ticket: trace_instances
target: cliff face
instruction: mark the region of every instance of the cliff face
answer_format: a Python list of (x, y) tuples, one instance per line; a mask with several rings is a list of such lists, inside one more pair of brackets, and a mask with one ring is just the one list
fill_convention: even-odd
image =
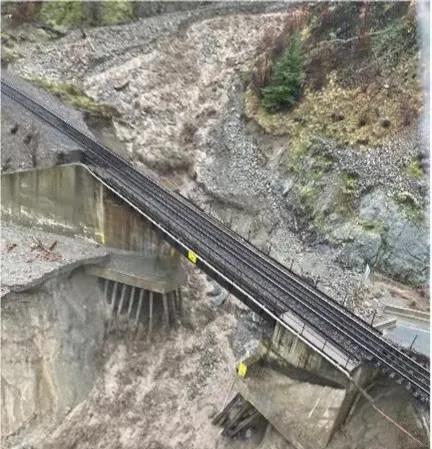
[(99, 373), (99, 359), (101, 352), (104, 334), (104, 317), (105, 311), (102, 293), (97, 284), (96, 278), (89, 278), (78, 269), (73, 272), (47, 281), (38, 287), (22, 293), (9, 293), (2, 298), (2, 331), (1, 372), (2, 418), (2, 447), (7, 447), (15, 441), (20, 441), (20, 432), (25, 430), (26, 437), (38, 434), (43, 428), (47, 429), (59, 422), (69, 410), (86, 397)]

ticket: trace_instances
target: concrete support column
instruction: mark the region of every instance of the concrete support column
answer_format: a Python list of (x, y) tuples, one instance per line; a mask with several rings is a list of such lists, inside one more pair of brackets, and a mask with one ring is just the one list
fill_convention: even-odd
[(111, 296), (111, 301), (110, 305), (111, 309), (110, 318), (111, 320), (113, 317), (114, 310), (115, 306), (116, 298), (118, 287), (118, 283), (116, 282), (114, 282), (113, 288)]
[(165, 324), (165, 325), (169, 326), (169, 316), (168, 303), (167, 294), (163, 293), (162, 295), (163, 307), (163, 320)]
[(151, 290), (149, 293), (149, 322), (147, 339), (150, 340), (152, 332), (153, 320), (153, 293)]
[(109, 282), (111, 282), (107, 279), (104, 279), (104, 300), (107, 304), (108, 300), (108, 294)]
[(128, 310), (127, 314), (127, 318), (128, 322), (129, 322), (131, 314), (131, 310), (132, 310), (134, 299), (136, 287), (132, 287), (131, 290), (130, 294)]
[(168, 293), (168, 306), (170, 313), (170, 322), (175, 328), (177, 324), (176, 309), (176, 295), (175, 290), (173, 291)]
[(144, 294), (144, 289), (141, 289), (140, 292), (139, 297), (137, 310), (135, 320), (135, 327), (138, 328), (139, 322), (139, 318), (142, 306)]
[(125, 298), (126, 294), (126, 290), (127, 288), (126, 284), (123, 284), (122, 286), (120, 302), (118, 308), (117, 313), (117, 317), (119, 317), (121, 313)]
[(183, 314), (183, 301), (181, 287), (179, 287), (176, 293), (177, 299), (177, 308), (180, 315), (181, 317)]

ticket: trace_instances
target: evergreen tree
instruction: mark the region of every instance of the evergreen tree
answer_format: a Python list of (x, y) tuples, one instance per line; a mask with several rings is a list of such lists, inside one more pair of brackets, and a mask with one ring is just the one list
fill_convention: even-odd
[(272, 112), (285, 108), (290, 108), (297, 102), (302, 92), (304, 75), (302, 66), (301, 45), (299, 35), (295, 34), (292, 39), (291, 45), (287, 49), (282, 56), (276, 63), (270, 80), (270, 84), (261, 90), (262, 96), (262, 103), (265, 109)]

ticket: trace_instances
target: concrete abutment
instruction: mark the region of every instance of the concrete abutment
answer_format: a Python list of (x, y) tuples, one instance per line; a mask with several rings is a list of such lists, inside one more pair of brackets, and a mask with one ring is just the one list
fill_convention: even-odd
[(105, 256), (49, 271), (35, 282), (11, 288), (2, 298), (2, 446), (20, 440), (21, 435), (40, 435), (46, 426), (62, 420), (67, 412), (87, 396), (100, 373), (103, 348), (108, 333), (121, 331), (127, 337), (146, 339), (165, 334), (180, 322), (183, 311), (182, 287), (187, 280), (179, 254), (160, 238), (154, 227), (135, 210), (118, 198), (83, 166), (76, 164), (1, 174), (3, 225), (33, 231), (40, 230), (57, 240), (73, 237), (82, 242), (96, 243), (105, 249)]

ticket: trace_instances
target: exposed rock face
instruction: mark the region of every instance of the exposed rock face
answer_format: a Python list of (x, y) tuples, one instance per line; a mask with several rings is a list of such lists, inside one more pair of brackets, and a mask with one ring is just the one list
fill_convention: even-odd
[(20, 293), (9, 293), (2, 298), (2, 385), (1, 389), (2, 401), (2, 447), (8, 447), (23, 430), (29, 431), (54, 424), (62, 418), (68, 410), (84, 399), (92, 387), (99, 370), (98, 359), (104, 338), (104, 319), (105, 309), (101, 291), (98, 286), (96, 278), (89, 278), (78, 269), (72, 273), (49, 280), (35, 289)]
[[(416, 220), (409, 217), (397, 203), (379, 189), (361, 197), (358, 217), (362, 225), (350, 224), (344, 224), (342, 235), (345, 231), (343, 256), (355, 265), (368, 263), (372, 266), (377, 266), (383, 271), (391, 275), (398, 273), (400, 278), (408, 282), (422, 284), (428, 275), (429, 243), (426, 217), (420, 217)], [(337, 228), (333, 233), (334, 237), (342, 236)]]

